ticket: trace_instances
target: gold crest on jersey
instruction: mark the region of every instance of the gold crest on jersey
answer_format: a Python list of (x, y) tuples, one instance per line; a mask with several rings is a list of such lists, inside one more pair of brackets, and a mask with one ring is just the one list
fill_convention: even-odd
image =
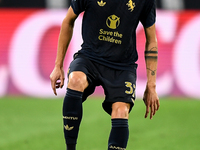
[(128, 11), (129, 10), (132, 12), (136, 6), (135, 3), (134, 4), (132, 0), (129, 0), (127, 4), (125, 4), (129, 7)]

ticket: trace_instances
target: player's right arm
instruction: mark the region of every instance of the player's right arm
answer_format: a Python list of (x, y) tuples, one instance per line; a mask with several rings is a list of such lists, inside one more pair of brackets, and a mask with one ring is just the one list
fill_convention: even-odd
[(50, 75), (51, 82), (51, 86), (55, 95), (57, 95), (56, 88), (62, 88), (64, 84), (64, 80), (65, 78), (63, 66), (65, 56), (70, 42), (73, 34), (73, 30), (75, 19), (76, 21), (77, 16), (74, 12), (72, 8), (70, 7), (68, 10), (67, 14), (62, 23), (60, 32), (58, 42), (57, 54), (54, 68), (51, 74)]

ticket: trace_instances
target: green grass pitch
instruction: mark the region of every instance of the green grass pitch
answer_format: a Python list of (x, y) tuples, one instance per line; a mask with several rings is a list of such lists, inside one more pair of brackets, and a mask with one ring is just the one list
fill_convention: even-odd
[[(133, 109), (130, 114), (129, 125), (130, 135), (127, 150), (200, 150), (200, 101), (198, 100), (186, 98), (160, 98), (161, 105), (159, 110), (152, 120), (148, 119), (144, 119), (145, 107), (141, 100), (137, 100)], [(24, 97), (7, 97), (3, 98), (0, 98), (0, 150), (65, 150), (64, 137), (63, 139), (62, 112), (62, 99), (43, 99)], [(80, 129), (77, 150), (107, 150), (107, 142), (111, 126), (110, 116), (105, 113), (102, 108), (101, 105), (103, 98), (90, 97), (83, 105), (84, 111), (82, 123)]]

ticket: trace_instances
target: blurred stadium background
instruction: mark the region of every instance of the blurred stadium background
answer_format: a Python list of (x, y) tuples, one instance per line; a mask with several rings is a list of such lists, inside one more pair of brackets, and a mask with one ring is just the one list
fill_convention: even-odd
[[(71, 1), (63, 0), (0, 0), (0, 150), (46, 150), (65, 149), (62, 128), (62, 97), (64, 96), (66, 85), (63, 89), (58, 91), (58, 97), (54, 96), (50, 86), (49, 75), (54, 66), (58, 36), (62, 20), (63, 20)], [(157, 90), (160, 98), (161, 108), (152, 121), (143, 119), (145, 108), (141, 100), (145, 85), (146, 76), (143, 52), (145, 39), (141, 24), (140, 23), (137, 32), (137, 45), (139, 56), (138, 78), (136, 91), (137, 99), (136, 104), (130, 116), (130, 138), (127, 150), (135, 149), (140, 150), (148, 149), (149, 150), (157, 149), (170, 150), (199, 150), (200, 146), (199, 142), (200, 136), (200, 120), (199, 116), (200, 112), (200, 0), (157, 0), (157, 22), (156, 26), (158, 39), (159, 53), (157, 83)], [(99, 86), (93, 95), (84, 104), (84, 116), (79, 137), (78, 145), (77, 149), (88, 150), (101, 150), (106, 148), (110, 127), (110, 117), (105, 113), (101, 107), (101, 103), (103, 99), (103, 91)], [(80, 15), (75, 24), (74, 35), (69, 48), (65, 63), (65, 70), (67, 71), (69, 63), (72, 59), (72, 54), (79, 49), (82, 41), (81, 36), (81, 21), (82, 15)]]

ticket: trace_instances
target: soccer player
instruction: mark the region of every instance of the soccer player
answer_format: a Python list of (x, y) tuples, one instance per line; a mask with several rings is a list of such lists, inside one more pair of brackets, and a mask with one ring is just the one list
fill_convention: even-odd
[(157, 57), (158, 53), (155, 25), (156, 16), (155, 7), (155, 0), (72, 0), (71, 5), (68, 10), (67, 14), (63, 21), (60, 32), (55, 66), (50, 76), (51, 81), (51, 85), (55, 95), (57, 95), (56, 88), (63, 88), (65, 76), (64, 77), (63, 63), (68, 46), (72, 36), (74, 23), (76, 19), (81, 12), (84, 12), (82, 27), (82, 35), (83, 41), (82, 48), (74, 55), (74, 59), (69, 66), (67, 91), (64, 99), (63, 108), (64, 133), (67, 147), (67, 150), (75, 150), (79, 127), (82, 117), (82, 102), (86, 100), (88, 96), (94, 92), (96, 86), (102, 85), (105, 95), (105, 99), (102, 105), (104, 109), (111, 117), (112, 126), (108, 142), (108, 150), (118, 149), (125, 150), (126, 148), (129, 135), (128, 123), (129, 113), (134, 105), (135, 97), (137, 60), (138, 56), (136, 48), (136, 29), (140, 21), (143, 24), (146, 37), (145, 54), (145, 58), (147, 74), (147, 81), (143, 99), (146, 106), (145, 119), (150, 113), (150, 120), (159, 108), (159, 99), (156, 90)]

